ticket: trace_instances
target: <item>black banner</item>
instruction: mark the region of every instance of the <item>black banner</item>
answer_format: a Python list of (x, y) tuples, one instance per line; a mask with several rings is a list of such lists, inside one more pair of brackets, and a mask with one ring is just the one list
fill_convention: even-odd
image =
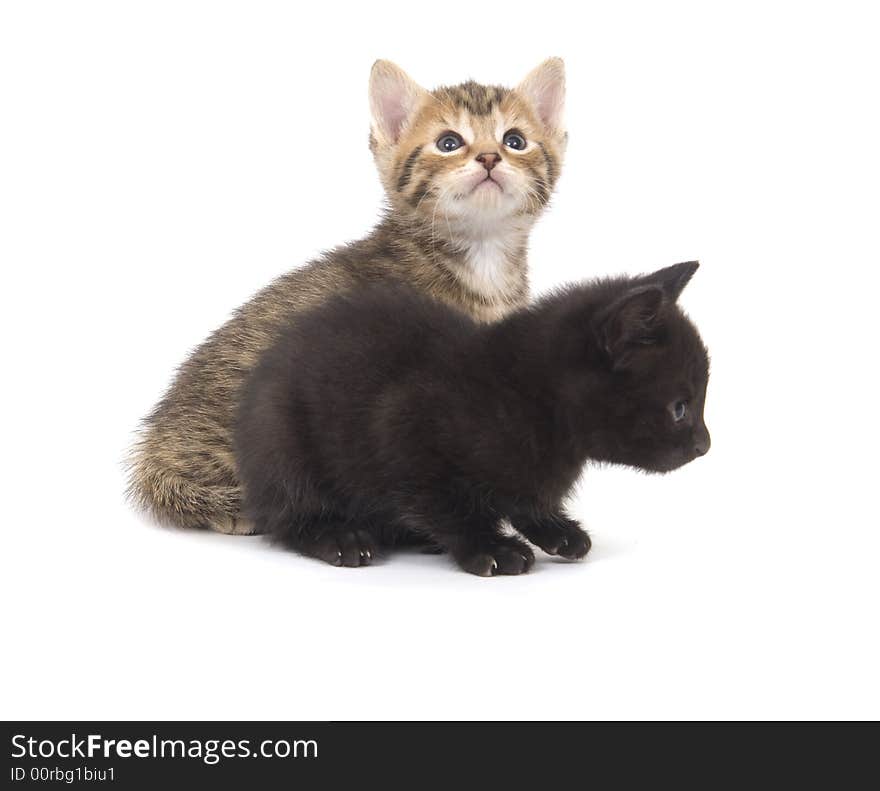
[(232, 723), (21, 722), (3, 724), (6, 760), (3, 772), (6, 787), (82, 785), (122, 788), (156, 788), (158, 783), (218, 782), (263, 788), (283, 783), (307, 782), (305, 787), (337, 781), (385, 782), (393, 779), (415, 789), (445, 777), (467, 788), (474, 781), (547, 781), (561, 777), (623, 785), (670, 783), (706, 788), (736, 782), (748, 788), (773, 786), (788, 787), (797, 780), (839, 789), (876, 785), (878, 771), (872, 757), (879, 739), (877, 725), (760, 724), (486, 723), (343, 723), (311, 722)]

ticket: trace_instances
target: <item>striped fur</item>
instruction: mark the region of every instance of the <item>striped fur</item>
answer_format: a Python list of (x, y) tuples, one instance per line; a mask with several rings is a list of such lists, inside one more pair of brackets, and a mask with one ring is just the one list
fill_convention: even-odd
[[(566, 135), (552, 114), (541, 113), (545, 103), (534, 87), (548, 83), (561, 91), (562, 63), (555, 58), (538, 67), (517, 90), (469, 82), (428, 92), (416, 85), (395, 65), (380, 61), (373, 68), (371, 96), (374, 115), (370, 144), (389, 203), (385, 217), (367, 238), (329, 252), (310, 264), (283, 275), (242, 306), (184, 362), (163, 398), (144, 422), (129, 461), (129, 497), (161, 522), (187, 527), (205, 527), (228, 533), (249, 533), (253, 528), (239, 518), (241, 493), (231, 447), (234, 415), (243, 378), (292, 315), (335, 294), (387, 279), (400, 279), (484, 322), (497, 320), (529, 300), (526, 255), (529, 230), (548, 202), (561, 170)], [(503, 187), (472, 185), (484, 169), (474, 157), (489, 151), (502, 157), (494, 171)], [(436, 146), (437, 137), (448, 130), (461, 135), (466, 144), (459, 152), (443, 153)], [(522, 152), (504, 147), (503, 134), (515, 128), (529, 143)]]

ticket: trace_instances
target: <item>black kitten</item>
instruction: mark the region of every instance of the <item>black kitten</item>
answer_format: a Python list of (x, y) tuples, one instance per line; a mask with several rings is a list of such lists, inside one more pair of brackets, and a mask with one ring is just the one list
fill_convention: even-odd
[(561, 507), (587, 459), (623, 464), (651, 471), (668, 472), (707, 452), (710, 438), (702, 418), (708, 375), (708, 355), (695, 328), (675, 302), (699, 264), (690, 261), (643, 277), (610, 279), (563, 290), (493, 325), (483, 325), (402, 285), (380, 285), (338, 297), (298, 317), (260, 360), (244, 387), (235, 438), (238, 468), (245, 488), (245, 511), (260, 529), (305, 554), (344, 566), (369, 565), (379, 545), (416, 537), (448, 550), (464, 570), (481, 575), (518, 574), (528, 570), (535, 558), (527, 543), (500, 530), (506, 517), (518, 533), (547, 552), (574, 559), (583, 557), (591, 547), (588, 535)]

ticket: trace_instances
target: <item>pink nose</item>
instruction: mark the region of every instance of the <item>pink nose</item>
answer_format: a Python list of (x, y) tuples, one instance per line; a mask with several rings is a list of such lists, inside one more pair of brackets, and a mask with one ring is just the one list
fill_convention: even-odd
[(476, 161), (480, 162), (489, 172), (497, 165), (500, 160), (500, 155), (496, 153), (481, 153), (476, 157)]

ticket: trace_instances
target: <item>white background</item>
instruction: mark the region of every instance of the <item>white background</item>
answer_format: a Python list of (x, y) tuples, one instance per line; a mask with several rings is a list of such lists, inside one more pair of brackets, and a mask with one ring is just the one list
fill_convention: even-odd
[[(862, 718), (879, 716), (876, 330), (880, 215), (880, 28), (867, 3), (523, 3), (205, 3), (151, 2), (5, 2), (0, 11), (0, 242), (4, 343), (1, 712), (5, 718)], [(400, 554), (370, 569), (338, 570), (270, 547), (261, 540), (158, 528), (125, 506), (121, 460), (138, 421), (156, 401), (186, 353), (257, 288), (326, 248), (367, 233), (377, 216), (382, 196), (367, 147), (367, 74), (377, 56), (395, 60), (427, 87), (468, 78), (512, 84), (550, 54), (566, 58), (570, 152), (553, 207), (534, 232), (531, 254), (534, 290), (603, 273), (642, 271), (697, 257), (704, 264), (682, 298), (714, 355), (706, 418), (714, 440), (710, 455), (673, 475), (652, 478), (626, 470), (588, 470), (571, 510), (591, 529), (595, 550), (582, 565), (541, 560), (527, 577), (479, 579), (454, 570), (447, 558)]]

